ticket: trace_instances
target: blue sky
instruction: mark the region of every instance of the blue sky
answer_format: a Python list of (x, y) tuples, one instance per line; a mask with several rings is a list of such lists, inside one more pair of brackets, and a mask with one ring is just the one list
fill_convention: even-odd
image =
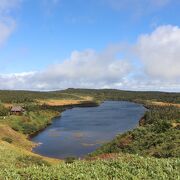
[[(153, 90), (176, 91), (180, 91), (180, 69), (180, 62), (178, 49), (180, 40), (180, 3), (176, 0), (91, 0), (87, 1), (81, 0), (0, 0), (0, 89), (25, 89), (46, 90), (61, 89), (71, 87), (98, 88), (111, 88), (141, 90)], [(163, 42), (165, 38), (169, 38), (164, 46)], [(162, 49), (168, 50), (163, 52)], [(156, 54), (153, 53), (157, 50)]]

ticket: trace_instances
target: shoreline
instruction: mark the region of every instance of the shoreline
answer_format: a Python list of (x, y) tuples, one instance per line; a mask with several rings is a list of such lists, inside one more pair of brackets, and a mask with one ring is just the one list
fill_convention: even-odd
[[(45, 126), (33, 133), (28, 135), (27, 138), (27, 139), (31, 141), (31, 139), (43, 131), (49, 126), (50, 126), (55, 118), (61, 117), (61, 113), (69, 109), (75, 108), (78, 107), (82, 107), (80, 108), (87, 107), (96, 107), (100, 105), (102, 103), (99, 103), (92, 101), (93, 102), (89, 101), (83, 101), (79, 104), (72, 104), (60, 106), (49, 106), (52, 108), (59, 109), (57, 108), (61, 109), (60, 111), (56, 110), (53, 111), (55, 111), (59, 114), (55, 116), (51, 118), (50, 117), (49, 123), (45, 124)], [(63, 107), (63, 111), (62, 109)]]
[[(40, 143), (36, 143), (31, 140), (34, 137), (43, 131), (50, 126), (55, 118), (60, 117), (61, 117), (61, 113), (69, 109), (75, 108), (78, 107), (84, 108), (89, 107), (96, 107), (101, 105), (104, 101), (102, 101), (98, 103), (96, 102), (88, 102), (87, 104), (85, 103), (72, 105), (58, 106), (57, 107), (63, 108), (61, 107), (66, 108), (62, 111), (58, 113), (60, 114), (57, 116), (52, 117), (50, 121), (51, 122), (47, 124), (46, 127), (43, 128), (36, 132), (31, 135), (28, 136), (28, 140), (34, 143), (35, 143), (35, 145), (32, 149), (31, 152), (44, 157), (51, 158), (53, 157), (45, 156), (44, 156), (33, 151), (34, 148), (42, 144)], [(136, 125), (133, 129), (138, 127), (142, 125), (140, 124), (142, 119), (144, 120), (144, 116), (146, 112), (146, 110), (142, 117), (141, 116), (137, 123), (137, 127)], [(149, 109), (145, 106), (146, 105), (135, 101), (126, 101), (124, 102), (129, 102), (141, 105), (147, 110)], [(54, 159), (61, 160), (66, 158), (57, 158), (57, 157)], [(81, 158), (79, 159), (84, 159), (87, 155)], [(116, 136), (111, 140), (108, 142), (111, 142)], [(105, 143), (101, 144), (101, 147), (103, 144)], [(118, 101), (120, 101), (119, 99)], [(119, 134), (115, 134), (117, 135)]]

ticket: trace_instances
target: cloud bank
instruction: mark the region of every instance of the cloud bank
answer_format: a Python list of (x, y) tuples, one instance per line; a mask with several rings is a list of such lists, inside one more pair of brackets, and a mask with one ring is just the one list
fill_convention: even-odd
[(110, 46), (101, 52), (97, 52), (91, 49), (89, 49), (82, 51), (73, 51), (69, 58), (65, 59), (63, 62), (52, 65), (41, 71), (37, 72), (27, 72), (16, 74), (0, 74), (0, 89), (19, 89), (42, 90), (51, 90), (62, 89), (70, 87), (91, 88), (111, 88), (135, 90), (150, 90), (173, 91), (180, 91), (180, 27), (168, 25), (166, 26), (161, 26), (154, 30), (152, 33), (140, 35), (135, 44), (131, 45), (131, 48), (125, 49), (130, 53), (129, 57), (119, 58), (121, 53), (126, 47), (121, 46), (123, 45)]
[(18, 87), (21, 89), (38, 89), (42, 90), (59, 89), (70, 87), (87, 87), (89, 88), (94, 87), (98, 88), (99, 87), (103, 88), (110, 87), (117, 83), (117, 82), (121, 82), (126, 75), (131, 72), (131, 65), (127, 61), (116, 58), (117, 51), (115, 51), (109, 48), (104, 51), (100, 53), (98, 53), (93, 50), (89, 49), (81, 52), (77, 51), (73, 51), (68, 59), (64, 60), (64, 62), (57, 64), (52, 65), (43, 71), (39, 72), (22, 73), (18, 74), (2, 75), (0, 77), (0, 88), (11, 89)]

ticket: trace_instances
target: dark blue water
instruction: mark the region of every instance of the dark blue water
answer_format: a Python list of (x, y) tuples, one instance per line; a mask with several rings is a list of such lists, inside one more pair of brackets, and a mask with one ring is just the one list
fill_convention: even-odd
[(70, 156), (82, 157), (93, 151), (97, 148), (103, 143), (113, 139), (118, 133), (121, 133), (131, 129), (137, 126), (139, 120), (143, 115), (146, 110), (143, 106), (138, 104), (134, 103), (119, 101), (106, 101), (98, 107), (76, 108), (71, 109), (63, 112), (61, 117), (55, 118), (52, 124), (32, 139), (35, 143), (36, 142), (41, 144), (32, 150), (39, 154), (50, 157), (63, 158)]

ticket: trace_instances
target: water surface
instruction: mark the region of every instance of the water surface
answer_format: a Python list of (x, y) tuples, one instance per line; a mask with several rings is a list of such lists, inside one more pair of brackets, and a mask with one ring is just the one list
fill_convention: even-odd
[(93, 151), (99, 147), (103, 143), (113, 139), (118, 133), (121, 133), (131, 129), (137, 126), (139, 120), (143, 115), (146, 110), (143, 106), (135, 103), (120, 101), (106, 101), (97, 107), (93, 107), (75, 108), (64, 111), (61, 116), (54, 119), (52, 124), (43, 131), (36, 136), (31, 139), (36, 142), (41, 144), (32, 150), (37, 153), (45, 156), (59, 158), (63, 158), (71, 156), (82, 157)]

